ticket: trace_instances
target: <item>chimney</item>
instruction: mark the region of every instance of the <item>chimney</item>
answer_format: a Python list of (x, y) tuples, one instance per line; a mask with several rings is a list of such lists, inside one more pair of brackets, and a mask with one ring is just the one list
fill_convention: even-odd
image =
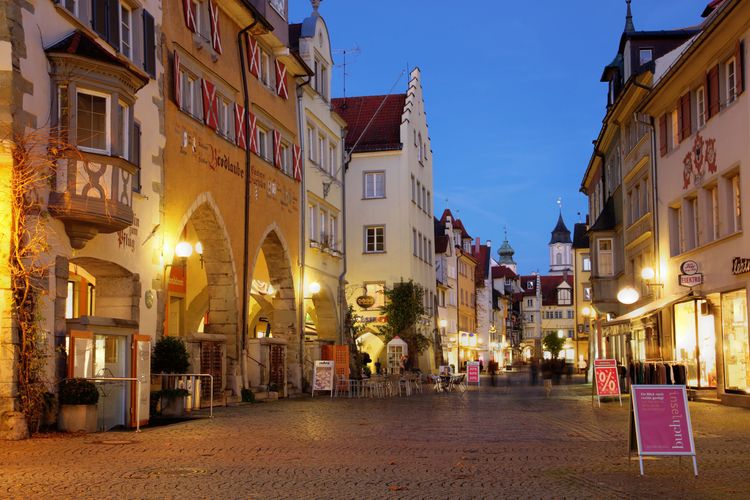
[(477, 237), (476, 236), (474, 253), (478, 254), (479, 253), (480, 243), (480, 237)]

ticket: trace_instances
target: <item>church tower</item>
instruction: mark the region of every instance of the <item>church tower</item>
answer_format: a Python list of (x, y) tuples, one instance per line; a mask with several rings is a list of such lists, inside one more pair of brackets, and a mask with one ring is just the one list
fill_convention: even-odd
[(563, 220), (561, 211), (557, 223), (551, 234), (551, 239), (549, 244), (550, 266), (549, 274), (553, 275), (560, 275), (573, 272), (572, 247), (571, 233), (566, 226)]
[(509, 243), (507, 236), (507, 231), (506, 231), (504, 240), (501, 246), (498, 250), (499, 260), (499, 264), (506, 267), (510, 269), (515, 273), (517, 273), (517, 263), (512, 259), (515, 252)]

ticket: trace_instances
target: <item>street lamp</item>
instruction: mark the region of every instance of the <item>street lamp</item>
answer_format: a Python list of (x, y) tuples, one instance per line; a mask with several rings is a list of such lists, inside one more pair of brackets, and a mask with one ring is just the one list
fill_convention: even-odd
[(448, 324), (448, 320), (446, 319), (440, 319), (439, 322), (439, 326), (442, 328), (446, 328)]
[(308, 289), (311, 294), (314, 295), (320, 292), (321, 288), (320, 282), (314, 281), (308, 285)]
[(617, 294), (617, 300), (623, 304), (628, 305), (632, 304), (636, 302), (640, 299), (640, 294), (634, 287), (630, 286), (624, 286)]
[(179, 258), (187, 258), (191, 256), (193, 252), (193, 248), (191, 244), (185, 241), (180, 241), (175, 247), (175, 255)]

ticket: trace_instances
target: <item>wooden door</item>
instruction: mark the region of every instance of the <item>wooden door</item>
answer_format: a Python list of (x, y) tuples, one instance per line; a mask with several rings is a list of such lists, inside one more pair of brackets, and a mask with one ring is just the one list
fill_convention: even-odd
[(283, 395), (285, 386), (285, 352), (286, 348), (284, 345), (272, 344), (269, 346), (270, 350), (269, 362), (270, 360), (270, 369), (269, 382), (276, 384), (277, 391)]

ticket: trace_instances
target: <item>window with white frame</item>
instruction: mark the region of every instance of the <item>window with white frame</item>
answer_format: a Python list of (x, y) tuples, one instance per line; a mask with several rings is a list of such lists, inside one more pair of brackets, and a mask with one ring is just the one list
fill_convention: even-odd
[(261, 55), (260, 73), (259, 77), (262, 83), (268, 87), (274, 89), (275, 71), (273, 67), (273, 59), (265, 49), (262, 48), (260, 49)]
[(735, 174), (730, 178), (732, 197), (732, 232), (737, 232), (742, 230), (741, 194), (740, 179), (739, 174)]
[(264, 128), (257, 126), (257, 145), (258, 155), (263, 158), (267, 161), (272, 161), (272, 146), (270, 142), (270, 135), (269, 131)]
[(328, 171), (331, 176), (336, 176), (337, 166), (337, 159), (336, 150), (337, 152), (336, 144), (332, 141), (329, 140), (328, 153)]
[(682, 208), (680, 204), (677, 204), (669, 208), (670, 249), (670, 252), (672, 256), (678, 255), (684, 251), (685, 247), (685, 242), (683, 225)]
[(308, 159), (315, 162), (315, 151), (314, 142), (315, 132), (313, 126), (307, 125), (307, 141)]
[(131, 160), (131, 126), (130, 107), (124, 101), (118, 101), (118, 119), (120, 130), (120, 134), (119, 155), (127, 160)]
[(416, 258), (418, 256), (417, 245), (417, 230), (413, 228), (412, 230), (413, 234), (413, 254)]
[(737, 69), (736, 59), (732, 56), (725, 65), (726, 97), (727, 95), (727, 105), (735, 101), (737, 96), (736, 87), (736, 67)]
[(700, 238), (699, 212), (697, 195), (685, 200), (686, 216), (687, 220), (686, 233), (685, 235), (686, 251), (697, 247), (701, 245)]
[(582, 270), (590, 272), (591, 270), (591, 263), (590, 254), (586, 253), (582, 255)]
[(319, 134), (317, 140), (317, 151), (316, 155), (319, 164), (322, 169), (326, 171), (326, 165), (325, 144), (326, 140), (324, 135)]
[(385, 252), (385, 226), (366, 226), (364, 232), (364, 248), (365, 253), (380, 253)]
[(584, 284), (583, 289), (583, 300), (586, 301), (591, 301), (592, 299), (592, 290), (590, 285), (588, 284)]
[(202, 120), (203, 111), (202, 108), (202, 96), (199, 79), (184, 68), (180, 67), (181, 91), (181, 109), (198, 120)]
[(313, 204), (308, 205), (308, 210), (309, 230), (308, 234), (311, 241), (318, 241), (318, 225), (317, 206)]
[(376, 199), (385, 198), (385, 172), (381, 171), (377, 172), (363, 172), (364, 182), (364, 190), (363, 194), (364, 199)]
[(338, 216), (331, 214), (330, 219), (330, 244), (332, 249), (338, 250)]
[(671, 149), (676, 149), (678, 146), (680, 141), (679, 132), (679, 116), (677, 108), (676, 108), (671, 111), (670, 115), (671, 131)]
[(420, 260), (423, 258), (423, 240), (422, 233), (418, 231), (417, 235), (418, 255), (417, 255)]
[(649, 62), (653, 59), (653, 50), (649, 48), (644, 48), (639, 50), (639, 65), (641, 65), (645, 64)]
[(417, 205), (420, 210), (422, 206), (421, 191), (421, 182), (417, 180), (416, 184), (417, 198)]
[(105, 154), (109, 154), (111, 150), (110, 129), (110, 95), (78, 88), (77, 93), (77, 125), (76, 130), (77, 146), (84, 150)]
[(695, 94), (696, 102), (696, 106), (697, 128), (701, 129), (705, 126), (706, 120), (706, 108), (705, 91), (705, 87), (701, 86), (696, 90)]
[(709, 216), (706, 221), (709, 226), (707, 229), (706, 234), (710, 241), (714, 241), (720, 238), (720, 226), (719, 203), (718, 186), (714, 184), (705, 188), (706, 194), (706, 199), (708, 200), (709, 212)]
[(427, 199), (425, 205), (425, 211), (429, 214), (431, 214), (431, 194), (429, 190), (427, 192)]
[(426, 193), (426, 189), (424, 185), (422, 187), (422, 194), (421, 198), (422, 202), (422, 207), (423, 211), (426, 211), (426, 199), (427, 201)]
[(613, 240), (610, 238), (602, 238), (597, 240), (597, 258), (598, 276), (612, 276), (614, 272)]
[(558, 305), (571, 305), (572, 301), (571, 290), (564, 288), (562, 289), (558, 289)]
[(280, 149), (281, 159), (281, 171), (287, 175), (292, 175), (292, 171), (291, 148), (288, 143), (282, 142)]
[(127, 58), (132, 59), (133, 46), (132, 33), (132, 11), (128, 6), (123, 3), (120, 7), (120, 50)]
[(230, 140), (234, 140), (234, 117), (232, 109), (232, 103), (220, 95), (218, 97), (218, 104), (217, 108), (218, 114), (218, 120), (217, 133), (222, 136)]
[(328, 216), (328, 211), (323, 208), (319, 208), (319, 221), (320, 219), (319, 228), (319, 241), (326, 247), (330, 246), (330, 238)]

